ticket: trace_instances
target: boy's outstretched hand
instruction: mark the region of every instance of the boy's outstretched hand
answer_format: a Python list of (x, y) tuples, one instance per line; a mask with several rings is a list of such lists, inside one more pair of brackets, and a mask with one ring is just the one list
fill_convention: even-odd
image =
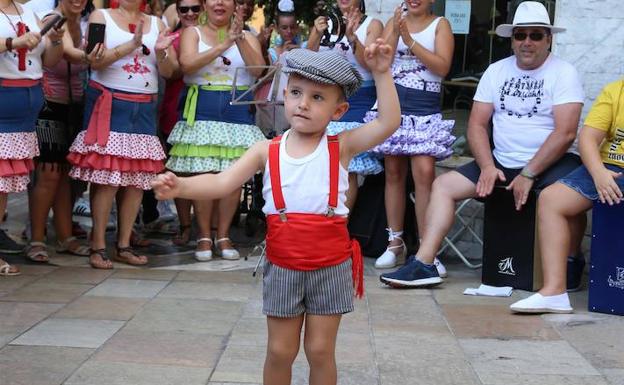
[(365, 48), (364, 57), (366, 64), (372, 73), (383, 73), (389, 70), (394, 59), (392, 47), (386, 43), (385, 39), (378, 38), (377, 40)]
[(178, 196), (180, 188), (180, 183), (179, 179), (176, 175), (171, 172), (167, 172), (163, 174), (159, 174), (153, 181), (152, 179), (151, 185), (154, 191), (156, 199), (163, 200), (172, 199)]

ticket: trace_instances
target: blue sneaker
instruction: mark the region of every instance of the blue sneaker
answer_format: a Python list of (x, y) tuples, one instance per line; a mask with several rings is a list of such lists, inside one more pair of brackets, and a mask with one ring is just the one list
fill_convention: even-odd
[(435, 265), (427, 265), (418, 260), (414, 255), (411, 255), (403, 266), (397, 270), (391, 273), (382, 274), (380, 277), (381, 282), (392, 287), (417, 287), (434, 286), (442, 283), (444, 281), (440, 277)]

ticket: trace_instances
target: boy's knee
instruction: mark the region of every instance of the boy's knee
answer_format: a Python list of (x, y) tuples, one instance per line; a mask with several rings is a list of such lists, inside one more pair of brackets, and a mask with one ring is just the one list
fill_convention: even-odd
[(308, 362), (312, 365), (313, 364), (321, 364), (334, 361), (334, 351), (333, 347), (323, 343), (315, 342), (308, 342), (304, 344), (304, 348)]
[(298, 350), (298, 346), (289, 346), (288, 344), (270, 343), (267, 350), (267, 360), (275, 363), (284, 364), (292, 364), (297, 356)]

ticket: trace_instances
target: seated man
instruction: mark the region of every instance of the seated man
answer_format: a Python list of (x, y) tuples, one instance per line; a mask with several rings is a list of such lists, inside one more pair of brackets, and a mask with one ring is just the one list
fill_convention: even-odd
[[(395, 272), (384, 274), (380, 277), (382, 282), (394, 287), (411, 287), (430, 286), (443, 282), (432, 262), (454, 220), (455, 202), (468, 198), (487, 198), (496, 183), (508, 183), (507, 189), (513, 191), (516, 209), (521, 210), (532, 188), (543, 189), (580, 165), (580, 158), (571, 152), (571, 146), (575, 139), (584, 98), (581, 82), (574, 67), (549, 52), (552, 34), (566, 30), (551, 25), (547, 11), (540, 2), (526, 1), (519, 5), (512, 24), (500, 24), (495, 31), (500, 36), (512, 38), (513, 55), (490, 65), (479, 82), (468, 124), (468, 140), (475, 161), (438, 177), (434, 182), (426, 216), (425, 230), (417, 254), (409, 257), (405, 265)], [(585, 225), (584, 216), (573, 221), (571, 256), (579, 249)], [(490, 148), (489, 127), (490, 117), (493, 121), (493, 137), (494, 149)]]
[(622, 204), (624, 185), (622, 174), (624, 170), (624, 79), (608, 84), (596, 100), (586, 119), (585, 124), (580, 134), (579, 148), (584, 164), (541, 193), (538, 204), (539, 241), (544, 277), (544, 286), (539, 292), (510, 306), (512, 311), (522, 313), (571, 313), (572, 309), (565, 289), (566, 281), (566, 254), (572, 241), (571, 237), (570, 220), (590, 209), (597, 200), (610, 205)]

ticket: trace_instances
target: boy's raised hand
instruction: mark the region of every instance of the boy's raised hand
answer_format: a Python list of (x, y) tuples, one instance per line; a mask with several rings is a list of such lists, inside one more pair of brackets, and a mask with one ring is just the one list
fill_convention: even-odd
[(156, 198), (160, 200), (165, 200), (172, 199), (178, 196), (180, 190), (180, 186), (179, 179), (176, 175), (171, 172), (167, 172), (159, 175), (153, 180), (152, 179), (151, 185), (154, 191)]
[(374, 73), (383, 73), (389, 70), (394, 59), (393, 56), (393, 50), (391, 46), (387, 44), (385, 40), (379, 37), (377, 40), (365, 48), (364, 58), (367, 66)]

